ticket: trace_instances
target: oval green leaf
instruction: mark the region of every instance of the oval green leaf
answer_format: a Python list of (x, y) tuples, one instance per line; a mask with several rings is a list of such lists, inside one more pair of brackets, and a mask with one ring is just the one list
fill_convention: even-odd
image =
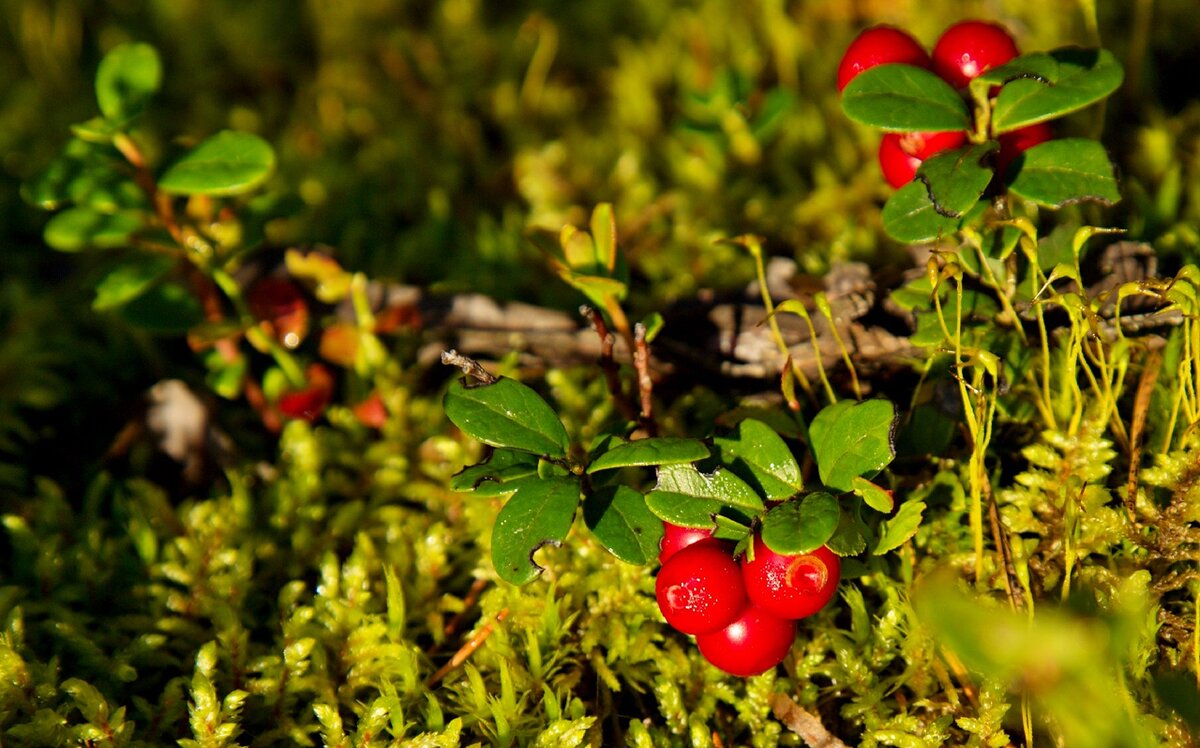
[(92, 305), (94, 310), (103, 311), (115, 308), (127, 303), (143, 293), (155, 282), (164, 276), (175, 264), (175, 260), (169, 257), (155, 256), (139, 256), (120, 265), (106, 275), (96, 286), (96, 295)]
[(762, 534), (763, 542), (776, 553), (792, 555), (808, 553), (825, 544), (833, 535), (838, 525), (840, 514), (838, 502), (831, 494), (824, 492), (815, 492), (800, 499), (786, 502), (769, 510), (763, 519)]
[(658, 482), (655, 489), (646, 496), (647, 505), (654, 514), (662, 519), (684, 527), (713, 527), (713, 515), (728, 514), (737, 519), (748, 519), (761, 513), (765, 506), (757, 493), (727, 468), (718, 468), (711, 473), (702, 473), (692, 464), (664, 465), (658, 469)]
[(160, 177), (159, 188), (167, 193), (188, 195), (199, 194), (218, 196), (237, 195), (253, 189), (266, 180), (275, 167), (275, 153), (266, 141), (253, 134), (230, 131), (222, 131), (204, 141), (173, 163)]
[(922, 181), (914, 180), (893, 193), (886, 203), (882, 212), (883, 225), (886, 232), (899, 242), (914, 243), (929, 241), (956, 231), (959, 224), (959, 219), (945, 216), (939, 213), (930, 197), (928, 188)]
[[(996, 99), (992, 115), (992, 131), (997, 135), (1068, 114), (1104, 99), (1118, 89), (1123, 81), (1124, 71), (1119, 61), (1107, 50), (1064, 48), (1039, 57), (1034, 63), (1012, 67), (1009, 72), (1017, 78), (1004, 85)], [(1004, 68), (989, 72), (1005, 74)]]
[(925, 503), (921, 501), (907, 501), (901, 505), (895, 516), (881, 523), (880, 530), (880, 536), (873, 551), (874, 555), (882, 555), (900, 546), (911, 538), (915, 534), (921, 523), (923, 512), (926, 507)]
[(479, 495), (492, 495), (510, 493), (515, 490), (515, 486), (504, 485), (520, 478), (536, 475), (538, 468), (538, 458), (528, 453), (501, 449), (497, 449), (485, 460), (475, 465), (466, 467), (450, 478), (450, 488), (455, 491), (466, 492), (474, 491)]
[(159, 56), (154, 47), (143, 43), (131, 43), (117, 46), (103, 58), (98, 68), (95, 81), (95, 91), (99, 108), (106, 119), (118, 123), (122, 123), (141, 113), (150, 97), (160, 88), (162, 76), (162, 68)]
[(646, 506), (645, 496), (628, 486), (613, 486), (600, 489), (584, 500), (583, 511), (585, 522), (599, 542), (617, 558), (628, 563), (644, 565), (656, 559), (663, 534), (663, 523)]
[(999, 145), (995, 140), (980, 144), (974, 144), (936, 154), (923, 162), (918, 170), (916, 181), (926, 183), (933, 207), (940, 215), (951, 218), (959, 218), (977, 203), (993, 177), (991, 165), (985, 161), (988, 155), (998, 149)]
[(891, 131), (923, 131), (927, 132), (965, 130), (969, 127), (969, 111), (964, 101), (952, 87), (932, 72), (914, 66), (899, 64), (885, 64), (865, 71), (854, 78), (842, 93), (842, 108), (847, 117), (857, 122)]
[(443, 402), (444, 410), (452, 422), (465, 433), (481, 442), (496, 447), (515, 449), (549, 457), (565, 457), (569, 444), (568, 435), (552, 409), (533, 389), (513, 379), (501, 377), (493, 383), (466, 386), (461, 379), (451, 383)]
[(21, 194), (26, 201), (44, 210), (55, 210), (70, 203), (105, 213), (112, 213), (121, 209), (145, 206), (144, 194), (119, 168), (112, 149), (94, 145), (74, 138), (53, 161), (40, 173), (22, 186)]
[(876, 511), (887, 514), (894, 510), (894, 498), (892, 492), (864, 478), (855, 476), (852, 481), (854, 493), (862, 499), (869, 506)]
[(693, 462), (709, 457), (709, 450), (704, 444), (694, 439), (674, 438), (665, 437), (644, 439), (621, 443), (602, 454), (590, 464), (587, 470), (588, 474), (603, 470), (627, 467), (660, 465)]
[(1098, 142), (1088, 139), (1075, 138), (1052, 140), (1029, 149), (1016, 159), (1009, 170), (1009, 190), (1020, 197), (1045, 206), (1056, 208), (1079, 201), (1092, 200), (1111, 205), (1120, 200), (1120, 193), (1112, 165), (1104, 149)]
[(742, 420), (731, 434), (714, 438), (713, 442), (719, 453), (719, 460), (766, 499), (772, 500), (784, 499), (794, 495), (803, 489), (803, 480), (798, 463), (785, 442), (771, 427), (755, 419)]
[(867, 545), (866, 536), (868, 529), (859, 516), (856, 510), (850, 509), (843, 509), (840, 513), (838, 525), (833, 534), (827, 541), (825, 545), (839, 557), (854, 556), (865, 550)]
[(809, 432), (821, 479), (825, 486), (841, 491), (853, 490), (855, 477), (872, 478), (895, 457), (894, 445), (896, 417), (895, 407), (889, 400), (875, 399), (858, 403), (843, 401), (824, 408), (811, 422)]
[(77, 252), (90, 248), (106, 249), (127, 246), (130, 235), (142, 227), (142, 220), (139, 214), (128, 211), (113, 213), (103, 213), (87, 207), (73, 207), (54, 215), (45, 226), (43, 237), (47, 245), (54, 249), (65, 252)]
[(560, 544), (571, 528), (579, 498), (579, 483), (573, 478), (526, 478), (519, 481), (517, 490), (507, 502), (497, 517), (492, 534), (492, 556), (494, 567), (501, 578), (513, 584), (524, 584), (536, 578), (543, 569), (533, 561), (533, 553), (546, 544)]

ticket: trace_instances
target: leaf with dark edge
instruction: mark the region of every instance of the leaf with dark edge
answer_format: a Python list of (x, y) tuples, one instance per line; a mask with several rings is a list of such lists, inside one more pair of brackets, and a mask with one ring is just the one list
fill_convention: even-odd
[(643, 494), (627, 486), (619, 485), (596, 490), (583, 501), (583, 512), (585, 522), (596, 538), (613, 555), (624, 562), (640, 565), (648, 564), (657, 558), (664, 530), (662, 521), (648, 510)]
[(864, 71), (854, 78), (842, 93), (842, 109), (848, 118), (857, 122), (890, 131), (921, 131), (928, 132), (966, 130), (969, 125), (969, 111), (962, 97), (947, 83), (930, 71), (913, 66), (900, 64), (885, 64)]
[(825, 544), (833, 534), (838, 525), (840, 514), (838, 501), (828, 492), (814, 492), (799, 499), (786, 502), (769, 510), (763, 519), (762, 532), (763, 542), (776, 553), (791, 555), (807, 553)]
[(977, 203), (993, 177), (993, 169), (984, 159), (1000, 147), (997, 141), (988, 141), (981, 144), (974, 144), (936, 154), (925, 160), (918, 169), (916, 180), (927, 185), (930, 199), (939, 215), (958, 219)]
[(842, 491), (852, 491), (854, 477), (872, 478), (894, 458), (896, 415), (894, 404), (882, 398), (860, 402), (842, 401), (823, 409), (812, 421), (809, 432), (821, 479), (825, 486)]
[(663, 437), (643, 439), (621, 443), (600, 455), (587, 468), (588, 473), (617, 468), (695, 462), (709, 456), (709, 449), (698, 440), (691, 439)]
[(718, 459), (769, 501), (783, 499), (794, 495), (803, 489), (803, 480), (798, 463), (785, 442), (771, 427), (760, 421), (752, 419), (744, 419), (731, 434), (714, 438), (713, 442), (718, 451)]
[(873, 551), (874, 555), (882, 555), (902, 545), (915, 535), (921, 523), (923, 512), (926, 507), (925, 503), (921, 501), (908, 501), (901, 505), (896, 515), (880, 524), (880, 536)]
[(1118, 89), (1123, 81), (1124, 71), (1116, 56), (1104, 49), (1062, 48), (1037, 58), (1032, 62), (1016, 65), (1021, 58), (1003, 67), (1014, 66), (1008, 71), (998, 69), (1001, 75), (1010, 76), (996, 98), (992, 113), (992, 132), (998, 135), (1040, 122), (1060, 117), (1102, 100)]
[(882, 212), (882, 218), (885, 231), (894, 239), (901, 242), (914, 243), (929, 241), (956, 231), (959, 224), (959, 219), (945, 216), (939, 213), (930, 197), (927, 185), (919, 180), (914, 180), (893, 193), (887, 201)]
[(1018, 156), (1009, 169), (1009, 191), (1020, 197), (1045, 206), (1057, 208), (1076, 202), (1090, 200), (1111, 204), (1118, 202), (1121, 197), (1113, 167), (1104, 149), (1098, 142), (1088, 139), (1073, 138), (1052, 140), (1033, 147)]
[(534, 390), (513, 379), (500, 377), (494, 383), (466, 386), (460, 379), (452, 382), (444, 398), (443, 405), (448, 418), (462, 431), (477, 440), (495, 447), (509, 448), (551, 457), (565, 457), (569, 444), (568, 435), (552, 409)]
[[(496, 448), (488, 458), (474, 465), (466, 467), (451, 477), (449, 486), (452, 490), (462, 492), (476, 491), (491, 486), (499, 487), (503, 484), (521, 478), (537, 474), (538, 458), (528, 453)], [(511, 492), (515, 487), (502, 492)]]
[(518, 480), (518, 488), (499, 513), (492, 531), (492, 556), (494, 567), (501, 578), (513, 584), (525, 584), (538, 576), (543, 569), (533, 561), (533, 554), (545, 544), (561, 544), (571, 528), (579, 498), (579, 482), (573, 478), (542, 479), (531, 477)]

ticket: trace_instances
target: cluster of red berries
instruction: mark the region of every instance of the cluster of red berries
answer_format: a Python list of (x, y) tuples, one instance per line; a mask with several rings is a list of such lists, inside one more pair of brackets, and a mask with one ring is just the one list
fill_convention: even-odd
[(735, 676), (754, 676), (775, 667), (787, 656), (795, 636), (795, 621), (821, 610), (834, 595), (840, 578), (840, 559), (824, 546), (804, 555), (783, 555), (770, 550), (758, 535), (754, 538), (752, 559), (734, 560), (732, 543), (714, 539), (710, 530), (679, 527), (667, 522), (659, 556), (661, 566), (656, 583), (656, 596), (660, 610), (668, 623), (682, 633), (694, 635), (700, 652), (711, 664)]
[[(964, 90), (973, 79), (988, 70), (1005, 64), (1019, 55), (1015, 41), (1005, 28), (997, 24), (969, 19), (949, 27), (935, 44), (932, 56), (911, 36), (902, 30), (887, 26), (877, 26), (863, 31), (848, 47), (838, 69), (838, 88), (841, 92), (855, 76), (869, 69), (883, 64), (900, 63), (931, 70), (956, 89)], [(886, 133), (879, 148), (880, 165), (885, 178), (892, 187), (898, 188), (911, 181), (923, 161), (936, 153), (964, 145), (968, 136), (965, 131), (929, 133)], [(1000, 147), (995, 163), (997, 172), (1003, 176), (1016, 157), (1029, 148), (1052, 139), (1053, 133), (1048, 123), (1039, 123), (998, 136)]]

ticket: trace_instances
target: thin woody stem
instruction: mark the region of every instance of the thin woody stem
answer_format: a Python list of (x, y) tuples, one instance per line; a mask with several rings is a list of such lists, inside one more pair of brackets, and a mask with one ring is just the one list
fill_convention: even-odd
[(657, 430), (653, 415), (652, 394), (653, 382), (649, 369), (650, 352), (646, 337), (646, 327), (641, 323), (636, 323), (635, 328), (635, 334), (634, 365), (637, 376), (641, 413), (640, 421), (642, 426), (650, 436), (654, 436)]
[(619, 367), (614, 357), (615, 338), (608, 329), (602, 315), (588, 305), (582, 305), (579, 310), (599, 336), (601, 347), (599, 365), (605, 376), (606, 384), (614, 403), (625, 419), (632, 421), (638, 420), (638, 410), (624, 392), (619, 376)]
[(458, 367), (467, 375), (475, 378), (485, 385), (495, 383), (498, 379), (476, 361), (469, 357), (458, 354), (456, 350), (451, 349), (442, 353), (440, 361), (445, 365)]
[(494, 620), (490, 621), (459, 649), (448, 662), (426, 680), (425, 687), (431, 687), (439, 682), (447, 675), (466, 661), (487, 639), (494, 632), (496, 624), (506, 618), (508, 614), (508, 609), (504, 608), (495, 616)]

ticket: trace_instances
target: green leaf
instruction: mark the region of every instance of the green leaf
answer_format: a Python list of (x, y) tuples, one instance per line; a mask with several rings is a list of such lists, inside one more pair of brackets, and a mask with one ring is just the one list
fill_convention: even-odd
[(762, 535), (763, 542), (776, 553), (791, 555), (807, 553), (823, 545), (831, 538), (839, 523), (840, 513), (837, 500), (828, 492), (814, 492), (800, 499), (786, 502), (771, 509), (763, 518)]
[(98, 68), (95, 81), (95, 89), (98, 105), (105, 118), (117, 123), (123, 123), (142, 112), (147, 101), (160, 87), (162, 75), (161, 61), (155, 48), (145, 43), (131, 43), (117, 46), (103, 58)]
[(941, 215), (937, 210), (930, 196), (927, 186), (919, 180), (914, 180), (893, 193), (886, 203), (882, 212), (882, 218), (885, 231), (893, 238), (900, 242), (915, 243), (929, 241), (956, 232), (960, 219)]
[(994, 134), (1001, 134), (1076, 111), (1105, 98), (1118, 89), (1123, 80), (1124, 71), (1117, 59), (1107, 50), (1064, 48), (1023, 61), (1021, 57), (1002, 67), (991, 71), (988, 80), (1003, 80), (1015, 77), (1004, 85), (996, 99), (992, 114), (992, 129)]
[(842, 491), (852, 491), (854, 477), (871, 478), (893, 459), (896, 416), (894, 405), (888, 400), (876, 399), (858, 403), (843, 401), (824, 408), (811, 422), (809, 432), (820, 475), (825, 486)]
[(140, 214), (129, 211), (108, 214), (84, 207), (73, 207), (54, 215), (44, 228), (44, 240), (51, 248), (66, 252), (76, 252), (90, 248), (106, 249), (127, 246), (131, 235), (143, 226)]
[(646, 496), (647, 505), (654, 514), (664, 520), (681, 526), (707, 528), (713, 525), (712, 516), (727, 513), (739, 519), (747, 519), (762, 512), (764, 505), (762, 500), (751, 488), (728, 469), (718, 468), (711, 473), (702, 473), (692, 464), (662, 465), (658, 470), (658, 482), (655, 489)]
[(159, 256), (139, 256), (125, 262), (114, 269), (97, 284), (95, 297), (92, 306), (95, 311), (105, 311), (122, 305), (137, 297), (168, 272), (175, 264), (174, 258)]
[(538, 467), (538, 459), (531, 454), (502, 449), (497, 449), (485, 460), (475, 465), (466, 467), (450, 478), (450, 488), (455, 491), (464, 492), (474, 491), (479, 495), (493, 495), (513, 492), (515, 487), (505, 488), (505, 484), (520, 478), (536, 475)]
[(737, 542), (741, 542), (749, 537), (751, 533), (751, 529), (749, 525), (734, 518), (722, 515), (717, 515), (712, 519), (716, 522), (714, 527), (711, 522), (710, 524), (713, 528), (713, 537), (720, 540), (729, 540)]
[(920, 131), (929, 132), (967, 130), (969, 125), (969, 113), (965, 102), (952, 87), (932, 72), (914, 66), (899, 64), (885, 64), (867, 70), (855, 77), (845, 89), (842, 96), (842, 108), (847, 117), (857, 122), (890, 131)]
[(865, 550), (867, 545), (866, 536), (868, 529), (861, 519), (856, 509), (847, 509), (843, 508), (840, 512), (838, 524), (832, 536), (824, 543), (829, 549), (840, 557), (853, 556), (858, 554)]
[(570, 270), (562, 269), (559, 273), (560, 277), (570, 285), (585, 295), (593, 305), (600, 309), (606, 308), (610, 299), (623, 300), (627, 292), (627, 284), (617, 279), (602, 276), (581, 274)]
[(975, 144), (935, 154), (922, 163), (918, 170), (916, 181), (927, 184), (930, 199), (939, 215), (958, 219), (977, 203), (993, 177), (993, 169), (984, 162), (988, 154), (997, 150), (999, 145), (995, 140), (980, 144)]
[(663, 524), (646, 506), (645, 497), (637, 491), (626, 486), (618, 485), (597, 490), (583, 502), (584, 521), (597, 539), (618, 559), (633, 564), (647, 564), (656, 559), (663, 534)]
[(70, 203), (105, 213), (112, 213), (124, 208), (135, 208), (145, 204), (144, 195), (119, 167), (113, 149), (102, 147), (73, 138), (60, 154), (41, 172), (22, 186), (21, 194), (26, 201), (44, 210), (56, 210)]
[(1068, 204), (1085, 200), (1093, 200), (1108, 204), (1118, 202), (1121, 197), (1111, 163), (1101, 145), (1092, 139), (1054, 139), (1029, 149), (1019, 156), (1009, 168), (1010, 181), (1009, 189), (1013, 194), (1042, 205), (1057, 208)]
[(911, 538), (915, 534), (921, 523), (923, 512), (927, 505), (922, 501), (907, 501), (901, 505), (895, 516), (881, 523), (880, 530), (880, 536), (873, 551), (874, 555), (882, 555), (900, 546)]
[(857, 495), (869, 506), (876, 511), (887, 514), (891, 513), (894, 508), (894, 500), (892, 492), (881, 487), (861, 477), (856, 476), (852, 481), (852, 490)]
[(163, 334), (178, 334), (183, 333), (203, 321), (203, 312), (199, 303), (186, 288), (174, 283), (158, 283), (119, 308), (120, 315), (129, 323), (149, 332)]
[(509, 448), (551, 457), (565, 457), (569, 444), (567, 433), (551, 407), (532, 389), (513, 379), (502, 377), (493, 383), (464, 386), (462, 379), (451, 383), (443, 402), (446, 414), (455, 425), (471, 437), (495, 447)]
[(615, 269), (617, 253), (617, 235), (616, 224), (612, 205), (608, 203), (601, 203), (594, 208), (591, 218), (590, 225), (591, 233), (594, 244), (595, 259), (598, 266), (610, 273)]
[(188, 195), (197, 194), (224, 196), (241, 194), (253, 189), (265, 181), (275, 167), (275, 153), (267, 142), (256, 135), (226, 130), (208, 138), (169, 166), (159, 179), (159, 188), (167, 193)]
[(579, 498), (579, 484), (574, 478), (553, 478), (549, 479), (525, 478), (520, 481), (517, 489), (498, 515), (492, 534), (492, 558), (496, 571), (501, 578), (513, 584), (524, 584), (536, 578), (543, 569), (532, 560), (533, 553), (545, 544), (560, 544), (570, 530)]
[(803, 480), (798, 463), (785, 442), (772, 428), (759, 420), (744, 419), (730, 435), (716, 437), (713, 441), (720, 461), (768, 500), (784, 499), (794, 495), (803, 489)]
[(650, 438), (622, 443), (603, 453), (588, 466), (587, 473), (592, 473), (603, 470), (635, 466), (646, 466), (693, 462), (709, 457), (709, 450), (704, 444), (694, 439), (674, 438)]

